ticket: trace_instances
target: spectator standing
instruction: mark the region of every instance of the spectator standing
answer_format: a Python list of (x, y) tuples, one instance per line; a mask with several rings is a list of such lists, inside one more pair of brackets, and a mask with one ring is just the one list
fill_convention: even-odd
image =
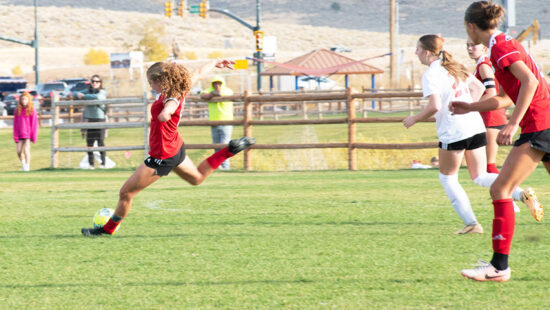
[[(82, 92), (78, 92), (71, 94), (73, 99), (84, 100), (105, 100), (107, 96), (107, 92), (103, 89), (102, 78), (98, 75), (93, 75), (91, 78), (91, 84), (89, 88)], [(98, 105), (89, 105), (85, 107), (82, 117), (84, 122), (106, 122), (106, 107), (103, 103)], [(92, 147), (97, 140), (97, 145), (101, 147), (105, 145), (104, 140), (106, 136), (106, 129), (82, 129), (82, 138), (86, 138), (87, 147)], [(93, 152), (88, 152), (89, 169), (94, 169), (94, 156)], [(106, 163), (106, 152), (101, 150), (101, 161), (100, 165), (104, 168)]]
[(16, 146), (17, 155), (22, 165), (22, 171), (30, 171), (31, 154), (30, 151), (31, 149), (30, 142), (36, 143), (38, 130), (38, 120), (37, 113), (33, 105), (33, 97), (25, 91), (20, 97), (18, 101), (16, 110), (14, 111), (13, 128), (13, 136)]
[[(218, 102), (208, 102), (209, 120), (213, 121), (228, 120), (233, 120), (233, 102), (229, 101), (222, 101)], [(201, 97), (203, 99), (208, 100), (214, 97), (223, 96), (229, 96), (233, 95), (233, 91), (229, 88), (225, 86), (225, 80), (220, 76), (214, 76), (211, 81), (211, 86), (202, 92)], [(211, 129), (212, 143), (219, 144), (227, 144), (231, 139), (233, 129), (233, 125), (220, 125), (218, 126), (212, 126)], [(228, 159), (222, 163), (220, 169), (226, 170), (230, 169), (229, 159)], [(217, 152), (219, 149), (215, 149)]]

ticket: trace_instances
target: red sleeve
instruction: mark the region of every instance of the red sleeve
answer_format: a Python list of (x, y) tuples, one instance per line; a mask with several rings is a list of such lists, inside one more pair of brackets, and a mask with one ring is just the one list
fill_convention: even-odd
[(517, 61), (521, 60), (521, 54), (518, 50), (507, 44), (503, 46), (497, 45), (494, 46), (491, 51), (491, 57), (494, 61), (493, 60), (493, 64), (497, 66), (501, 69), (504, 69), (509, 66), (513, 63)]

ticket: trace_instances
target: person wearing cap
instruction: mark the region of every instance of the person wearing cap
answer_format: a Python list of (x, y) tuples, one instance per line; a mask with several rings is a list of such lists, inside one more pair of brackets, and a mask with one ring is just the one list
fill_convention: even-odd
[[(218, 102), (208, 102), (209, 120), (214, 121), (218, 121), (233, 120), (233, 101), (220, 101)], [(233, 95), (233, 91), (229, 88), (225, 86), (225, 80), (220, 76), (214, 76), (211, 81), (211, 86), (201, 93), (201, 99), (209, 100), (214, 97), (225, 96), (229, 96)], [(233, 129), (232, 125), (211, 126), (212, 143), (217, 144), (227, 144), (231, 139)], [(230, 169), (229, 159), (226, 159), (221, 165), (220, 169), (226, 170)]]

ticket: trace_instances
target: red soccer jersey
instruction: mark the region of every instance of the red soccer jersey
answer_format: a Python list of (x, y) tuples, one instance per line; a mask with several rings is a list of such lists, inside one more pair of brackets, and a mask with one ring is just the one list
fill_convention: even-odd
[(491, 53), (490, 58), (495, 70), (495, 75), (500, 84), (508, 96), (516, 103), (521, 85), (521, 82), (506, 68), (517, 61), (522, 61), (538, 79), (539, 83), (531, 102), (525, 114), (519, 124), (522, 129), (521, 133), (527, 133), (541, 131), (550, 128), (550, 88), (530, 55), (525, 50), (523, 46), (517, 41), (501, 32), (497, 32), (491, 37), (489, 47)]
[[(499, 126), (507, 124), (507, 118), (505, 109), (500, 109), (484, 112), (480, 112), (483, 120), (486, 127), (490, 127)], [(489, 58), (485, 56), (478, 60), (474, 74), (477, 79), (483, 82), (482, 78), (479, 72), (480, 65), (487, 65), (493, 70), (494, 70)], [(498, 81), (495, 79), (494, 84), (498, 93)]]
[(159, 159), (166, 159), (172, 157), (177, 154), (183, 144), (183, 140), (177, 131), (181, 116), (181, 110), (185, 100), (184, 96), (179, 98), (179, 104), (176, 110), (168, 121), (164, 122), (159, 121), (158, 117), (164, 107), (165, 99), (162, 94), (152, 105), (151, 110), (151, 121), (149, 139), (150, 150), (149, 155), (154, 158)]

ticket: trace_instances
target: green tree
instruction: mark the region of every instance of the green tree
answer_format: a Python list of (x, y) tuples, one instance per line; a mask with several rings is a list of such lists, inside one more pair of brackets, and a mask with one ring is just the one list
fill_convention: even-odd
[(144, 30), (144, 35), (138, 44), (138, 49), (143, 52), (145, 56), (148, 61), (162, 61), (169, 57), (168, 46), (159, 42), (157, 37), (162, 37), (165, 32), (165, 27), (161, 25), (157, 25), (152, 23), (148, 23)]
[(21, 68), (20, 65), (16, 65), (18, 66), (15, 66), (12, 70), (13, 75), (18, 76), (19, 76), (23, 73)]
[(84, 64), (89, 65), (93, 65), (108, 64), (109, 62), (109, 56), (107, 52), (103, 50), (99, 49), (95, 49), (91, 48), (84, 56)]

